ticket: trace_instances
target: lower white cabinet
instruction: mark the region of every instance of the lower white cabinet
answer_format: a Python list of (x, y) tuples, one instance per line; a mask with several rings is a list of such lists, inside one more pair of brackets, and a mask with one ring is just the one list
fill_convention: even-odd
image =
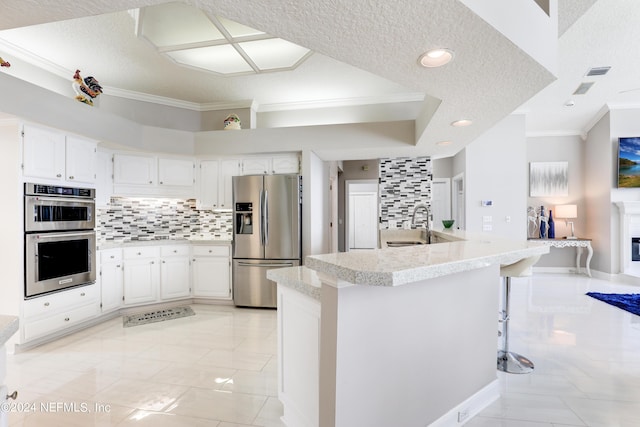
[(158, 290), (160, 279), (160, 247), (150, 246), (148, 247), (130, 247), (123, 249), (124, 273), (124, 280), (123, 284), (124, 294), (124, 304), (128, 305), (155, 302), (158, 298)]
[(192, 248), (192, 270), (193, 292), (193, 297), (204, 297), (228, 300), (232, 299), (231, 282), (230, 245), (194, 245)]
[(123, 266), (122, 251), (119, 247), (113, 249), (101, 250), (99, 258), (100, 262), (99, 279), (101, 291), (101, 302), (100, 306), (103, 314), (120, 308), (123, 302)]
[(171, 245), (161, 247), (161, 268), (160, 297), (162, 300), (186, 297), (190, 295), (191, 291), (190, 286), (190, 272), (189, 245)]
[(23, 327), (24, 341), (29, 341), (70, 327), (97, 316), (99, 312), (100, 291), (98, 284), (94, 284), (83, 286), (31, 299), (24, 302), (23, 307)]

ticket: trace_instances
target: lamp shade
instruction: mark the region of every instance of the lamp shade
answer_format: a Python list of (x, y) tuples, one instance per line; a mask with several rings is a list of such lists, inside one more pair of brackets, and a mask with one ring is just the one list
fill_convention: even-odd
[(577, 218), (577, 205), (573, 204), (566, 205), (557, 205), (555, 208), (555, 217), (564, 219)]

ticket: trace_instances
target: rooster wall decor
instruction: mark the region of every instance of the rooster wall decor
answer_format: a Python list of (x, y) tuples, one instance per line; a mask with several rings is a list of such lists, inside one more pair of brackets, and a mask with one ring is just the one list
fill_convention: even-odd
[(7, 67), (7, 68), (11, 66), (12, 65), (8, 62), (3, 60), (1, 56), (0, 59), (0, 67)]
[(86, 104), (93, 106), (93, 99), (97, 98), (102, 92), (102, 88), (94, 77), (90, 76), (82, 79), (80, 75), (80, 70), (77, 69), (73, 77), (74, 80), (72, 84), (73, 89), (76, 94), (75, 99)]

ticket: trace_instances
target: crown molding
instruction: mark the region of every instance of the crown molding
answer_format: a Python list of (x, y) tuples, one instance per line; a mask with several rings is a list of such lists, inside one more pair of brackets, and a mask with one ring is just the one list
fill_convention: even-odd
[(9, 55), (13, 56), (34, 66), (64, 79), (71, 80), (75, 70), (69, 70), (57, 64), (32, 53), (5, 40), (0, 37), (0, 48)]
[(528, 138), (545, 137), (558, 137), (575, 136), (579, 136), (582, 140), (586, 140), (587, 134), (582, 130), (545, 130), (547, 131), (527, 132), (525, 136)]
[(423, 102), (426, 96), (421, 93), (412, 93), (410, 94), (398, 94), (386, 96), (351, 98), (299, 102), (266, 104), (261, 104), (258, 111), (261, 112), (270, 112), (296, 110), (307, 109), (324, 108), (348, 107), (365, 105), (413, 102)]

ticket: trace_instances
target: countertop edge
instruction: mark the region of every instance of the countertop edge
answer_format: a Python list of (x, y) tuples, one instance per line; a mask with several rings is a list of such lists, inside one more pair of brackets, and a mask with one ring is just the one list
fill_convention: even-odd
[(290, 288), (310, 297), (315, 300), (320, 301), (321, 295), (321, 282), (317, 275), (316, 271), (310, 269), (304, 266), (297, 267), (292, 267), (273, 269), (267, 270), (267, 278), (276, 282), (279, 286), (281, 285)]
[(19, 327), (19, 318), (16, 316), (0, 315), (0, 346), (2, 346), (18, 331)]

